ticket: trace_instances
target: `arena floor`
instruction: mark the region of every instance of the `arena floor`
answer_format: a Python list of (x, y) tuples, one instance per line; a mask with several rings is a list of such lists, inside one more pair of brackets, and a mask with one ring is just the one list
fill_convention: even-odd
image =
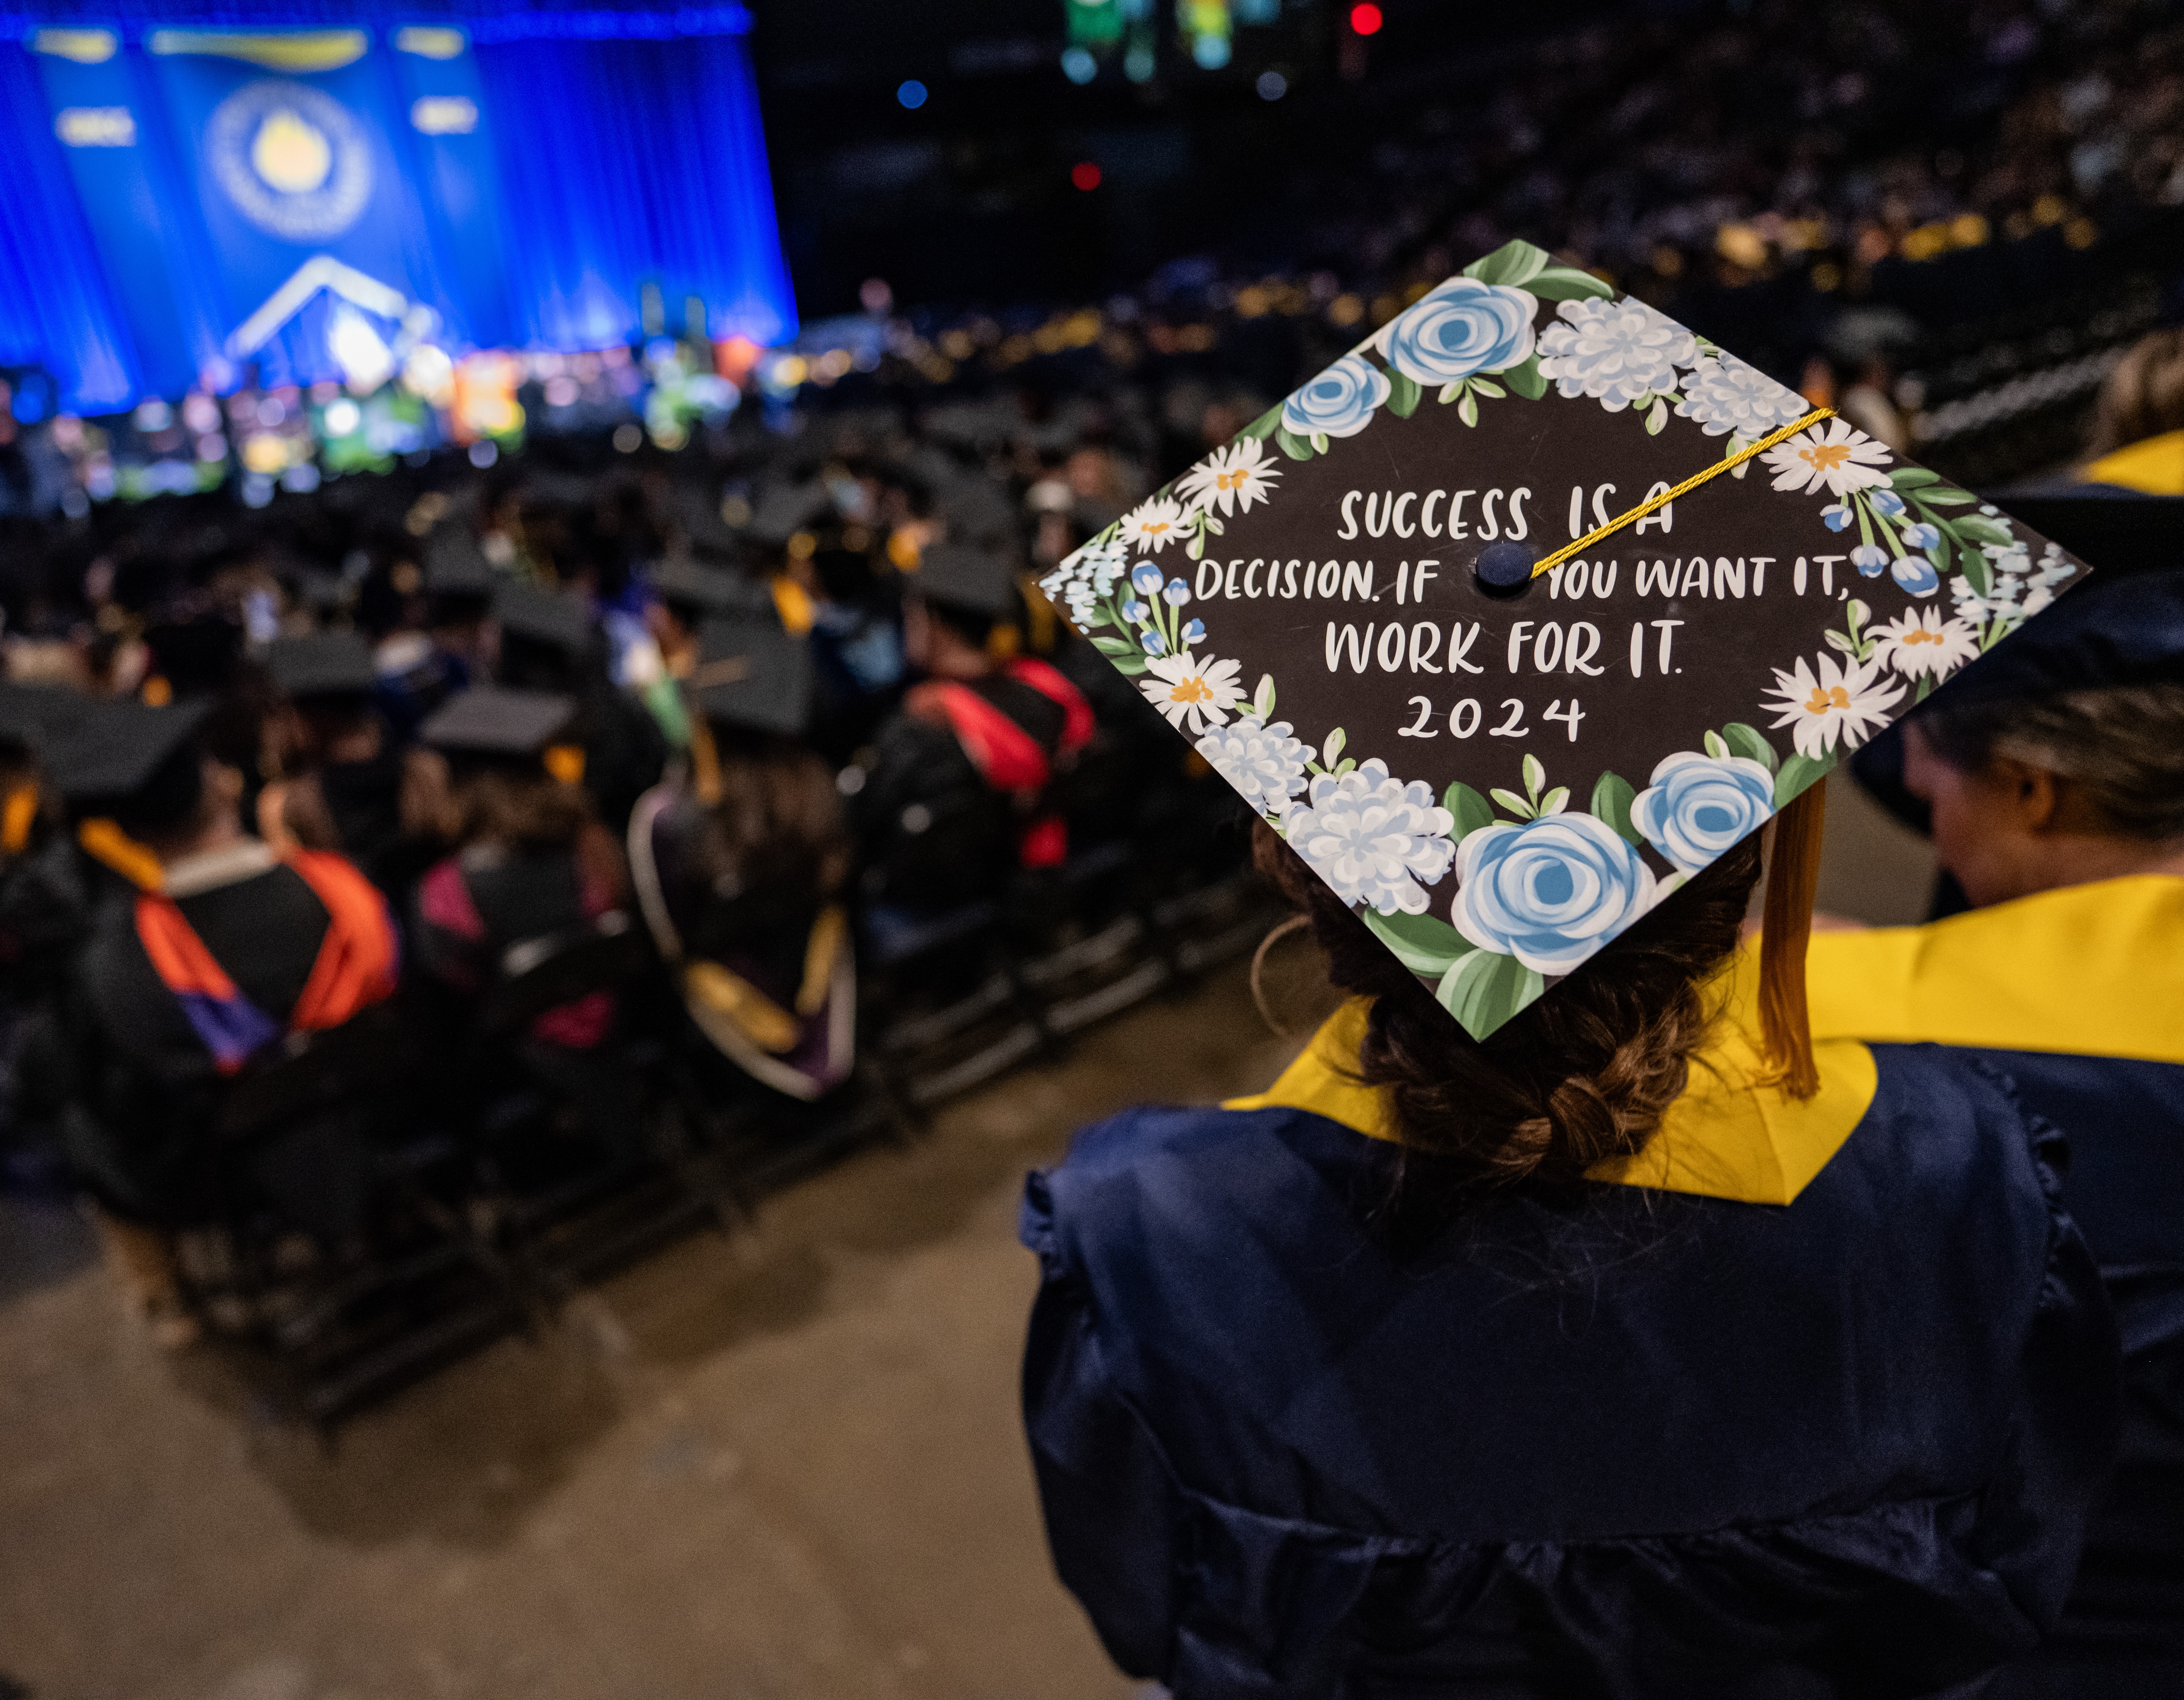
[[(0, 1205), (0, 1670), (42, 1700), (1115, 1700), (1128, 1692), (1050, 1570), (1017, 1416), (1016, 1374), (1034, 1270), (1013, 1236), (1022, 1173), (1059, 1156), (1072, 1128), (1129, 1101), (1208, 1100), (1263, 1085), (1294, 1046), (1268, 1032), (1239, 963), (1181, 1000), (1147, 1005), (1084, 1037), (1065, 1063), (1017, 1075), (951, 1106), (909, 1148), (869, 1151), (774, 1198), (744, 1233), (692, 1237), (572, 1304), (547, 1337), (504, 1342), (345, 1424), (332, 1446), (275, 1423), (209, 1352), (164, 1358), (131, 1329), (71, 1216)], [(1880, 922), (1917, 917), (1931, 875), (1924, 847), (1835, 785), (1821, 906)], [(1324, 996), (1308, 946), (1291, 940), (1269, 962), (1268, 1003), (1301, 1032)]]

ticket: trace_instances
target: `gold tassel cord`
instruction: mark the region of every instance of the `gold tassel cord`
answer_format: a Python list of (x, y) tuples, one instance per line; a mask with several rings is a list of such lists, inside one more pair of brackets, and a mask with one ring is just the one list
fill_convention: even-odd
[(1836, 416), (1836, 410), (1823, 407), (1727, 456), (1668, 490), (1645, 501), (1540, 560), (1533, 567), (1531, 576), (1535, 577), (1580, 555), (1617, 531), (1661, 509), (1721, 474), (1729, 471), (1808, 428)]

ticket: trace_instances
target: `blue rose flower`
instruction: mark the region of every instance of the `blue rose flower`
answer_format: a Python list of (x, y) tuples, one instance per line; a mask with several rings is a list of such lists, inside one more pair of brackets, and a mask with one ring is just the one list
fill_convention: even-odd
[(1853, 514), (1847, 504), (1838, 502), (1824, 508), (1821, 516), (1825, 524), (1832, 531), (1839, 532), (1847, 528), (1852, 521)]
[(1667, 756), (1654, 768), (1649, 787), (1637, 794), (1631, 805), (1631, 820), (1647, 840), (1681, 872), (1694, 874), (1765, 822), (1774, 812), (1774, 777), (1761, 761), (1739, 755), (1712, 756), (1692, 752), (1679, 752)]
[(1167, 640), (1160, 632), (1150, 629), (1141, 633), (1141, 645), (1149, 655), (1160, 656), (1167, 654)]
[(1905, 505), (1902, 499), (1890, 489), (1874, 489), (1867, 499), (1873, 510), (1882, 516), (1892, 518), (1904, 512)]
[(1165, 576), (1160, 566), (1150, 562), (1140, 562), (1132, 571), (1130, 577), (1133, 587), (1144, 594), (1150, 595), (1158, 593), (1162, 588)]
[(1204, 641), (1207, 633), (1202, 620), (1194, 619), (1185, 625), (1181, 634), (1182, 640), (1186, 645), (1194, 646)]
[(1191, 600), (1191, 592), (1184, 580), (1179, 577), (1169, 580), (1162, 594), (1165, 599), (1170, 605), (1179, 608)]
[(1534, 351), (1536, 297), (1519, 288), (1457, 277), (1436, 287), (1393, 320), (1376, 342), (1390, 365), (1423, 386), (1440, 386), (1480, 373), (1498, 372), (1523, 363)]
[(1147, 618), (1150, 611), (1149, 605), (1137, 599), (1133, 599), (1122, 604), (1121, 611), (1126, 620), (1134, 622), (1142, 621)]
[(1387, 400), (1392, 388), (1385, 374), (1356, 354), (1344, 356), (1284, 400), (1281, 424), (1295, 436), (1308, 438), (1318, 432), (1331, 437), (1352, 437), (1369, 424), (1377, 408)]
[(1656, 898), (1657, 881), (1633, 847), (1595, 816), (1555, 813), (1518, 824), (1499, 822), (1467, 833), (1457, 850), (1460, 885), (1451, 906), (1451, 920), (1463, 936), (1482, 949), (1505, 953), (1541, 974), (1568, 974), (1646, 911)]
[(1919, 522), (1901, 527), (1901, 535), (1905, 545), (1918, 550), (1931, 550), (1938, 545), (1941, 535), (1937, 527), (1931, 523)]
[(1934, 594), (1939, 587), (1939, 577), (1932, 564), (1925, 557), (1918, 555), (1904, 555), (1892, 562), (1890, 571), (1894, 581), (1903, 588), (1913, 595), (1922, 598)]
[(1869, 577), (1878, 577), (1888, 564), (1890, 557), (1886, 549), (1878, 544), (1866, 543), (1855, 548), (1851, 554), (1850, 560), (1862, 575)]

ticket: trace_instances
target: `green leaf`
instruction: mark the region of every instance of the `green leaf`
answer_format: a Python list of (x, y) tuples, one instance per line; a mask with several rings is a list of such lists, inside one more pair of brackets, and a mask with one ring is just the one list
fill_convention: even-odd
[(1343, 728), (1338, 727), (1330, 732), (1324, 741), (1321, 758), (1323, 762), (1330, 766), (1337, 761), (1346, 742), (1346, 734)]
[(1780, 759), (1764, 734), (1747, 723), (1732, 722), (1723, 727), (1723, 738), (1734, 754), (1761, 762), (1772, 773), (1779, 769)]
[(1442, 404), (1447, 404), (1460, 399), (1466, 392), (1468, 386), (1465, 380), (1458, 380), (1442, 386), (1438, 393), (1438, 402)]
[(1542, 817), (1559, 813), (1566, 808), (1570, 794), (1569, 787), (1557, 786), (1546, 793), (1538, 804), (1538, 814)]
[(1095, 649), (1111, 656), (1139, 654), (1141, 650), (1140, 645), (1135, 641), (1117, 637), (1103, 635), (1092, 637), (1089, 640)]
[(1637, 792), (1628, 782), (1612, 772), (1603, 772), (1595, 783), (1589, 811), (1635, 848), (1642, 843), (1642, 839), (1631, 821), (1630, 810)]
[(1940, 483), (1940, 476), (1922, 467), (1906, 465), (1894, 468), (1890, 474), (1890, 482), (1893, 488), (1899, 492), (1914, 488)]
[(1505, 811), (1520, 819), (1529, 819), (1535, 815), (1535, 809), (1529, 800), (1507, 789), (1499, 787), (1491, 789), (1489, 794)]
[(1548, 382), (1539, 371), (1539, 359), (1535, 352), (1519, 365), (1509, 369), (1500, 375), (1513, 393), (1526, 399), (1537, 399), (1545, 394)]
[(1203, 530), (1194, 532), (1186, 544), (1186, 552), (1190, 559), (1198, 560), (1202, 558), (1206, 545), (1206, 540)]
[(1253, 701), (1253, 714), (1264, 723), (1271, 720), (1276, 700), (1276, 688), (1272, 674), (1263, 674), (1259, 683)]
[(1539, 298), (1553, 301), (1609, 298), (1614, 293), (1610, 285), (1589, 273), (1572, 268), (1551, 266), (1526, 282), (1524, 287)]
[(1477, 393), (1496, 399), (1506, 399), (1507, 393), (1502, 387), (1484, 377), (1474, 377), (1470, 382), (1470, 387)]
[(1668, 415), (1667, 403), (1658, 399), (1653, 403), (1647, 415), (1645, 428), (1649, 435), (1658, 435), (1664, 426)]
[(1451, 783), (1444, 793), (1442, 805), (1453, 817), (1455, 823), (1451, 836), (1458, 843), (1471, 832), (1494, 824), (1496, 817), (1490, 803), (1474, 789), (1459, 781)]
[(1383, 916), (1368, 906), (1361, 916), (1367, 928), (1413, 973), (1441, 977), (1461, 958), (1478, 948), (1448, 922), (1429, 915), (1397, 914)]
[(1273, 434), (1279, 426), (1284, 404), (1278, 403), (1239, 432), (1239, 439), (1253, 438), (1262, 439)]
[(1913, 499), (1924, 507), (1964, 505), (1975, 502), (1978, 499), (1973, 493), (1954, 487), (1918, 490)]
[(2008, 527), (1986, 516), (1975, 514), (1959, 517), (1952, 522), (1958, 538), (1969, 538), (1983, 544), (2007, 545), (2014, 541), (2014, 535)]
[(1512, 956), (1478, 949), (1459, 960), (1443, 978), (1435, 995), (1474, 1039), (1485, 1039), (1540, 996), (1546, 985), (1540, 974), (1525, 967)]
[(1407, 375), (1391, 367), (1387, 373), (1390, 386), (1390, 395), (1385, 405), (1390, 412), (1399, 417), (1407, 418), (1414, 412), (1423, 398), (1423, 392), (1419, 385)]
[(1328, 454), (1330, 447), (1330, 441), (1327, 432), (1323, 431), (1312, 432), (1310, 440), (1315, 452), (1323, 454)]
[(1356, 768), (1357, 764), (1354, 758), (1345, 758), (1333, 771), (1333, 776), (1338, 778), (1346, 775)]
[(1478, 404), (1474, 396), (1468, 388), (1458, 404), (1458, 415), (1466, 426), (1475, 426), (1479, 418)]
[(1779, 811), (1812, 785), (1825, 777), (1836, 764), (1837, 754), (1832, 751), (1818, 760), (1801, 754), (1794, 754), (1783, 762), (1775, 775), (1774, 805)]
[(1525, 285), (1548, 268), (1551, 258), (1546, 251), (1523, 240), (1513, 240), (1465, 267), (1463, 275), (1489, 284)]
[(1705, 751), (1708, 756), (1719, 759), (1730, 755), (1730, 747), (1721, 734), (1710, 730), (1704, 733), (1702, 743)]
[(1126, 676), (1134, 677), (1148, 672), (1148, 660), (1141, 653), (1127, 656), (1116, 656), (1112, 663), (1117, 672)]
[(1284, 426), (1279, 426), (1273, 433), (1276, 447), (1290, 460), (1301, 461), (1311, 459), (1314, 451), (1306, 440), (1291, 432)]
[(1528, 754), (1524, 756), (1520, 766), (1522, 780), (1529, 796), (1536, 800), (1545, 782), (1544, 767), (1536, 756)]

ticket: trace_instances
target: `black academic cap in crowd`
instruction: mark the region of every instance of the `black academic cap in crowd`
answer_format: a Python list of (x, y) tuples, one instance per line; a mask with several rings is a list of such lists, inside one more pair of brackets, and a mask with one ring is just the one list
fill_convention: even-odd
[(292, 700), (359, 694), (370, 692), (376, 683), (372, 649), (362, 636), (354, 632), (337, 630), (274, 639), (265, 650), (265, 661), (276, 687)]
[(1016, 580), (1006, 558), (997, 551), (961, 543), (939, 543), (925, 550), (911, 582), (926, 602), (983, 617), (999, 618), (1013, 610), (1017, 594)]
[(816, 479), (800, 483), (777, 483), (761, 492), (749, 529), (754, 539), (766, 547), (779, 548), (797, 532), (815, 527), (832, 512), (832, 498), (824, 483)]
[(2184, 497), (2146, 495), (2105, 485), (2057, 486), (2051, 484), (1996, 493), (1992, 499), (2003, 510), (2042, 536), (2054, 541), (2105, 575), (2162, 571), (2184, 566)]
[(660, 562), (649, 573), (652, 593), (661, 602), (672, 608), (694, 610), (706, 615), (744, 615), (756, 612), (771, 605), (771, 594), (766, 586), (734, 571), (672, 558)]
[(192, 739), (210, 708), (203, 700), (154, 708), (129, 700), (109, 700), (97, 703), (50, 739), (44, 761), (55, 788), (80, 815), (114, 815), (129, 823), (163, 824), (195, 805), (201, 785)]
[(10, 744), (42, 751), (95, 709), (98, 702), (64, 686), (33, 685), (0, 681), (0, 744)]
[(521, 690), (485, 685), (473, 688), (451, 699), (422, 723), (419, 737), (430, 747), (460, 756), (518, 760), (538, 756), (568, 731), (578, 709), (574, 698), (555, 693)]
[(243, 631), (239, 623), (215, 612), (149, 626), (143, 638), (153, 656), (155, 672), (168, 681), (176, 695), (188, 695), (216, 693), (228, 686), (242, 651)]
[(463, 526), (445, 527), (431, 538), (424, 549), (423, 582), (426, 591), (437, 598), (490, 598), (500, 580), (475, 538)]
[[(1474, 1039), (1497, 1030), (1815, 786), (1841, 760), (1983, 652), (2063, 616), (2039, 610), (2088, 570), (2010, 517), (1599, 277), (1513, 241), (1431, 290), (1062, 563), (1043, 583), (1059, 608)], [(1796, 929), (1773, 928), (1762, 950), (1762, 980), (1791, 985)], [(1782, 869), (1808, 867), (1819, 850), (1810, 806), (1798, 812)]]
[(593, 643), (593, 626), (588, 605), (581, 597), (569, 593), (549, 591), (517, 581), (503, 583), (494, 598), (493, 613), (504, 634), (576, 655), (584, 655)]
[(744, 618), (710, 620), (700, 632), (699, 660), (684, 684), (692, 700), (710, 721), (741, 729), (789, 736), (802, 734), (810, 722), (814, 690), (813, 672), (807, 641), (786, 633), (775, 620)]
[(674, 492), (669, 502), (669, 516), (676, 530), (681, 533), (692, 553), (714, 559), (735, 559), (741, 551), (738, 533), (722, 518), (718, 498), (699, 489), (682, 488)]

